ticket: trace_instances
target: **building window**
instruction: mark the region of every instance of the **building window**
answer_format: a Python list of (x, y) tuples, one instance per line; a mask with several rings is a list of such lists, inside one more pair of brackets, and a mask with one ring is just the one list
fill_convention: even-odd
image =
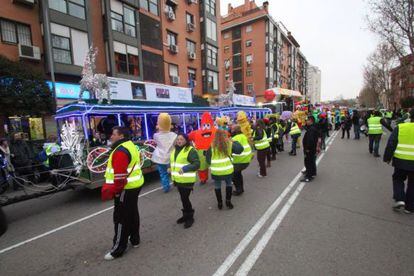
[(128, 54), (128, 74), (136, 76), (139, 76), (139, 59), (137, 55)]
[(115, 61), (116, 69), (117, 73), (133, 75), (134, 76), (139, 76), (139, 59), (137, 55), (132, 54), (128, 53), (126, 54), (115, 52)]
[(246, 47), (251, 47), (252, 45), (252, 40), (247, 40), (246, 43)]
[(252, 25), (248, 25), (247, 27), (246, 25), (246, 33), (248, 33), (252, 31)]
[(209, 90), (218, 90), (218, 72), (208, 71), (207, 80), (207, 85)]
[(243, 91), (243, 84), (241, 83), (236, 83), (235, 86), (235, 93), (238, 94), (244, 94)]
[(215, 47), (207, 44), (207, 63), (214, 66), (217, 66), (218, 53), (218, 49)]
[(242, 71), (241, 69), (239, 70), (233, 70), (233, 80), (234, 82), (238, 82), (242, 81)]
[(210, 14), (215, 16), (216, 14), (216, 0), (205, 0), (205, 7), (206, 11), (210, 13)]
[(171, 3), (166, 3), (165, 9), (167, 13), (173, 13), (174, 15), (174, 19), (176, 14), (175, 12), (176, 6)]
[(136, 29), (135, 14), (134, 10), (125, 6), (124, 5), (123, 11), (123, 15), (119, 14), (115, 12), (111, 11), (112, 26), (112, 30), (113, 30), (124, 33), (129, 36), (136, 37)]
[(248, 65), (252, 63), (253, 61), (253, 57), (250, 53), (249, 55), (246, 55), (246, 62)]
[(116, 71), (117, 73), (128, 74), (127, 57), (127, 55), (125, 54), (115, 52), (115, 61)]
[(144, 9), (157, 16), (159, 16), (158, 1), (159, 0), (140, 0), (140, 7)]
[(253, 75), (253, 74), (252, 70), (247, 70), (246, 72), (246, 76), (249, 77)]
[(0, 28), (1, 38), (3, 42), (20, 44), (30, 46), (32, 45), (31, 36), (31, 31), (30, 26), (5, 20), (1, 20), (0, 23)]
[(49, 8), (69, 15), (83, 19), (85, 19), (85, 5), (84, 0), (50, 0), (48, 1), (49, 5)]
[(241, 37), (241, 28), (239, 27), (235, 27), (234, 29), (233, 27), (232, 34), (232, 39), (235, 40), (240, 39)]
[(223, 35), (224, 39), (226, 39), (230, 38), (230, 32), (228, 32), (224, 33), (224, 37)]
[(241, 41), (236, 41), (238, 42), (233, 42), (232, 44), (232, 48), (233, 54), (240, 54), (241, 52)]
[(216, 22), (212, 21), (211, 19), (207, 18), (206, 21), (206, 32), (207, 38), (208, 38), (214, 41), (217, 41), (217, 29)]
[(194, 15), (190, 14), (191, 13), (186, 12), (186, 23), (189, 24), (193, 24), (194, 26)]
[(169, 76), (172, 77), (177, 77), (179, 76), (178, 71), (179, 73), (178, 69), (178, 65), (173, 64), (169, 64)]
[(190, 86), (192, 82), (193, 83), (193, 87), (195, 86), (196, 78), (196, 69), (190, 68), (188, 68), (188, 76), (189, 84)]
[[(162, 50), (163, 44), (161, 31), (160, 26), (160, 22), (156, 20), (151, 18), (151, 17), (141, 13), (139, 17), (140, 22), (139, 27), (140, 27), (141, 41), (142, 44), (154, 48), (161, 50)], [(145, 75), (145, 70), (144, 73)]]
[(65, 37), (56, 35), (52, 35), (52, 42), (53, 58), (55, 62), (67, 64), (72, 64), (72, 57), (70, 43), (70, 38)]
[(187, 53), (196, 53), (196, 43), (190, 40), (186, 40)]
[(169, 31), (167, 31), (167, 41), (168, 45), (177, 45), (177, 34), (173, 33)]
[(229, 53), (230, 49), (230, 47), (229, 46), (225, 46), (224, 49), (224, 53)]
[(249, 94), (250, 94), (254, 91), (253, 90), (254, 87), (252, 83), (251, 84), (247, 84), (246, 88)]
[(236, 55), (234, 56), (233, 57), (233, 68), (237, 68), (242, 66), (242, 59), (241, 55)]
[(164, 83), (164, 70), (165, 70), (164, 66), (163, 57), (159, 55), (143, 50), (142, 52), (143, 70), (144, 80), (159, 83)]

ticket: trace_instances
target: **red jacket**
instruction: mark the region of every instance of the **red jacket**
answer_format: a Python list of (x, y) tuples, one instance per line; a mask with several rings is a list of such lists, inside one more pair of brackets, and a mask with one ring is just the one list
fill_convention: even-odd
[(113, 153), (112, 160), (112, 164), (114, 171), (114, 183), (112, 184), (105, 183), (102, 188), (101, 195), (102, 200), (108, 200), (113, 199), (115, 195), (121, 193), (127, 183), (127, 179), (128, 175), (127, 168), (131, 158), (129, 152), (125, 148), (121, 146)]

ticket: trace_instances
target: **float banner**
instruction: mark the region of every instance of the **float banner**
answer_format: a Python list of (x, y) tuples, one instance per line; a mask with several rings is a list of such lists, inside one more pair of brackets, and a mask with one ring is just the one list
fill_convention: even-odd
[(255, 106), (255, 101), (254, 97), (246, 96), (245, 95), (233, 94), (233, 103), (234, 105), (247, 106)]
[[(80, 91), (80, 85), (78, 84), (74, 84), (58, 82), (55, 82), (55, 90), (56, 98), (61, 99), (78, 99)], [(88, 91), (85, 91), (83, 95), (83, 99), (90, 99), (90, 95)], [(52, 89), (52, 83), (51, 81), (47, 81), (48, 86), (49, 85), (50, 89)]]

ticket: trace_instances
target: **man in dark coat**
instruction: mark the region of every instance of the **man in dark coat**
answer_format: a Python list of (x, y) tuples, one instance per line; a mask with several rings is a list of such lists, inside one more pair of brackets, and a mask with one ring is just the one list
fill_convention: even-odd
[(304, 172), (304, 178), (300, 182), (308, 182), (312, 181), (313, 177), (317, 175), (316, 162), (316, 156), (319, 151), (318, 146), (320, 135), (318, 128), (314, 125), (315, 120), (313, 116), (308, 116), (306, 123), (306, 132), (303, 138), (303, 147), (305, 158), (304, 156), (304, 161), (306, 170)]

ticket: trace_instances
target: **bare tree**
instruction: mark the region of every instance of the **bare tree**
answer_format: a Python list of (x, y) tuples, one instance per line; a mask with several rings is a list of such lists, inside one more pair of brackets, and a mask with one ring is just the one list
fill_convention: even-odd
[(367, 86), (364, 86), (362, 90), (360, 91), (358, 99), (360, 105), (363, 106), (367, 107), (374, 108), (377, 106), (377, 95), (376, 95), (374, 90)]
[(414, 0), (369, 0), (369, 5), (371, 9), (371, 14), (367, 16), (370, 29), (381, 37), (385, 41), (389, 43), (394, 50), (399, 56), (401, 58), (408, 54), (414, 54)]

